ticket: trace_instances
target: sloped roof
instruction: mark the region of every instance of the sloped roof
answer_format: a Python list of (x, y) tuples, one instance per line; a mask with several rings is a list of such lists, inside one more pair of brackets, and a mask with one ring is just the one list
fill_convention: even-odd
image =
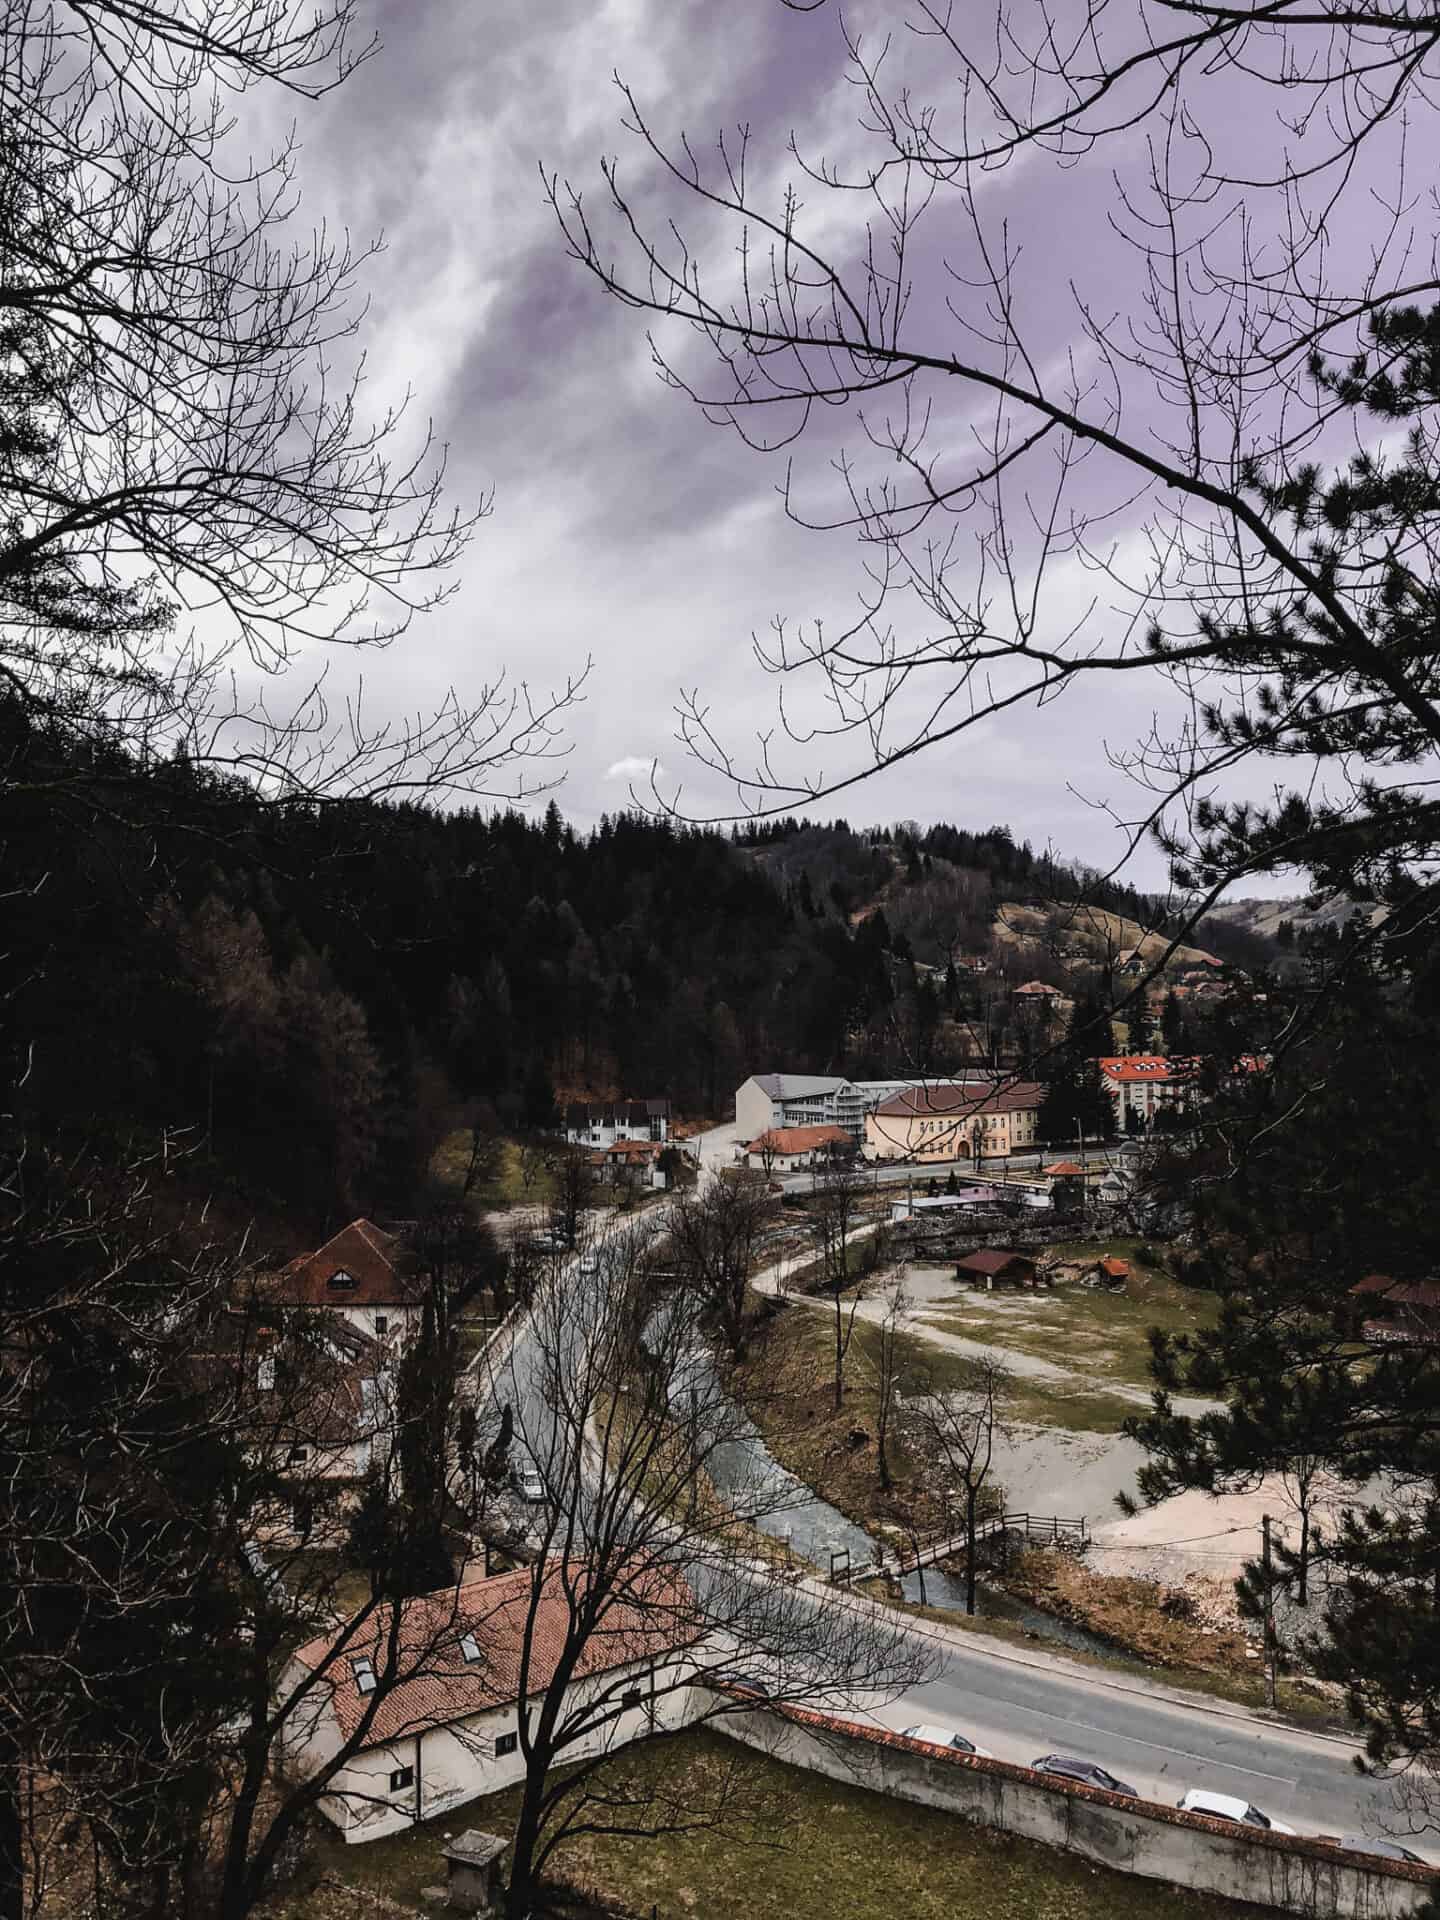
[(669, 1098), (656, 1096), (643, 1099), (624, 1098), (617, 1100), (571, 1102), (564, 1111), (567, 1129), (582, 1130), (592, 1126), (613, 1127), (617, 1125), (647, 1126), (652, 1118), (668, 1119), (670, 1112)]
[[(365, 1734), (365, 1746), (374, 1746), (418, 1730), (455, 1722), (520, 1699), (528, 1622), (530, 1639), (525, 1688), (531, 1698), (549, 1683), (571, 1632), (572, 1610), (588, 1598), (589, 1570), (584, 1563), (549, 1561), (532, 1607), (533, 1569), (523, 1568), (401, 1602), (394, 1672), (405, 1676), (384, 1695)], [(676, 1572), (649, 1565), (612, 1581), (596, 1624), (574, 1669), (578, 1679), (696, 1644), (705, 1629), (689, 1589)], [(396, 1610), (388, 1604), (378, 1608), (334, 1659), (335, 1636), (323, 1635), (299, 1649), (296, 1659), (317, 1673), (345, 1739), (357, 1732), (371, 1696), (359, 1691), (351, 1661), (365, 1656), (382, 1678)], [(480, 1658), (468, 1660), (460, 1642), (472, 1634)]]
[(1078, 1164), (1072, 1161), (1060, 1161), (1042, 1169), (1043, 1175), (1055, 1178), (1072, 1178), (1083, 1177), (1084, 1169)]
[(321, 1247), (290, 1262), (269, 1286), (274, 1297), (290, 1304), (318, 1306), (418, 1306), (424, 1293), (415, 1276), (413, 1258), (404, 1250), (399, 1239), (362, 1218), (350, 1223)]
[(883, 1102), (875, 1111), (880, 1118), (963, 1117), (1038, 1108), (1044, 1099), (1044, 1089), (1036, 1082), (1016, 1082), (996, 1088), (991, 1083), (961, 1082), (932, 1083), (905, 1089)]
[(773, 1099), (793, 1099), (813, 1095), (822, 1095), (839, 1089), (845, 1082), (844, 1076), (836, 1075), (823, 1076), (792, 1074), (756, 1074), (753, 1078), (757, 1086)]
[(1131, 1083), (1171, 1083), (1194, 1078), (1198, 1063), (1193, 1058), (1135, 1054), (1122, 1056), (1101, 1057), (1097, 1063), (1102, 1074), (1110, 1080)]
[(1032, 1258), (1015, 1250), (984, 1248), (960, 1259), (956, 1262), (957, 1270), (989, 1275), (998, 1275), (1017, 1262), (1030, 1266), (1036, 1264)]
[(1096, 1263), (1099, 1267), (1108, 1277), (1116, 1279), (1128, 1278), (1131, 1270), (1128, 1262), (1117, 1257), (1108, 1255), (1103, 1257)]
[(1039, 981), (1030, 981), (1015, 989), (1016, 994), (1065, 998), (1064, 990)]
[(762, 1153), (768, 1150), (779, 1156), (786, 1156), (809, 1152), (828, 1145), (851, 1145), (851, 1135), (844, 1129), (834, 1124), (817, 1124), (812, 1125), (770, 1129), (747, 1144), (745, 1153)]

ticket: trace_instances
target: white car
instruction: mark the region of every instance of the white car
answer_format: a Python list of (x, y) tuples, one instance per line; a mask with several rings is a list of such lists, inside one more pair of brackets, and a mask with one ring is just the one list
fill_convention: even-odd
[(546, 1490), (544, 1481), (537, 1468), (532, 1465), (519, 1467), (516, 1477), (518, 1489), (522, 1498), (530, 1503), (542, 1503), (546, 1498)]
[(1234, 1822), (1286, 1835), (1295, 1835), (1296, 1829), (1265, 1814), (1262, 1810), (1240, 1799), (1207, 1791), (1192, 1789), (1177, 1803), (1180, 1810)]
[(926, 1743), (941, 1749), (990, 1758), (995, 1757), (989, 1751), (977, 1745), (952, 1728), (931, 1724), (919, 1724), (902, 1729), (903, 1737)]

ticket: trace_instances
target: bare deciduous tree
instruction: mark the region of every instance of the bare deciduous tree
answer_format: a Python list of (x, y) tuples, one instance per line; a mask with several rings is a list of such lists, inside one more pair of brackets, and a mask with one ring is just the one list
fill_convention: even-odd
[(889, 1491), (892, 1482), (889, 1448), (893, 1416), (896, 1410), (899, 1382), (907, 1354), (906, 1324), (913, 1304), (902, 1272), (890, 1281), (882, 1292), (883, 1312), (879, 1325), (873, 1360), (876, 1390), (877, 1462), (881, 1487)]
[(733, 1782), (717, 1784), (718, 1799), (681, 1800), (653, 1780), (612, 1803), (601, 1774), (623, 1717), (636, 1711), (634, 1674), (604, 1675), (579, 1690), (569, 1685), (590, 1654), (641, 1619), (654, 1629), (641, 1691), (653, 1739), (755, 1706), (736, 1686), (757, 1679), (774, 1701), (836, 1708), (871, 1689), (897, 1695), (930, 1670), (931, 1654), (896, 1615), (782, 1570), (754, 1529), (793, 1497), (749, 1443), (749, 1423), (727, 1396), (704, 1349), (698, 1299), (683, 1287), (656, 1299), (638, 1235), (614, 1235), (600, 1248), (598, 1275), (559, 1274), (540, 1288), (530, 1317), (489, 1390), (516, 1407), (516, 1430), (545, 1483), (547, 1496), (531, 1590), (530, 1621), (560, 1590), (559, 1626), (552, 1606), (545, 1654), (527, 1637), (525, 1658), (534, 1683), (518, 1714), (526, 1770), (514, 1834), (507, 1915), (528, 1916), (545, 1866), (568, 1836), (614, 1831), (640, 1837), (714, 1823), (725, 1816)]
[(677, 1268), (706, 1316), (712, 1319), (731, 1357), (739, 1363), (746, 1355), (749, 1320), (749, 1281), (758, 1240), (774, 1216), (774, 1202), (762, 1183), (738, 1179), (716, 1179), (680, 1194), (668, 1209), (668, 1232)]
[(845, 1367), (861, 1295), (856, 1276), (851, 1273), (851, 1244), (860, 1201), (867, 1187), (863, 1174), (855, 1167), (836, 1165), (814, 1177), (815, 1201), (812, 1217), (813, 1231), (822, 1271), (822, 1284), (833, 1303), (833, 1388), (835, 1409), (839, 1410), (843, 1400)]
[(991, 1477), (996, 1443), (1005, 1433), (1001, 1415), (1010, 1380), (1002, 1364), (990, 1358), (974, 1363), (969, 1382), (964, 1387), (920, 1394), (906, 1404), (905, 1417), (909, 1443), (917, 1458), (924, 1460), (928, 1474), (942, 1495), (959, 1492), (966, 1545), (966, 1612), (972, 1615), (976, 1611), (977, 1531), (988, 1501), (993, 1502), (999, 1493)]

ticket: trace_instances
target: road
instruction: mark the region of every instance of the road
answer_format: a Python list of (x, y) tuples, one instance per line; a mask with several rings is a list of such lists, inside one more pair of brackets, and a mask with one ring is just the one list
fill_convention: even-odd
[[(1172, 1806), (1188, 1787), (1204, 1787), (1253, 1802), (1303, 1833), (1376, 1833), (1404, 1828), (1394, 1813), (1390, 1786), (1358, 1776), (1351, 1763), (1357, 1747), (1350, 1741), (1297, 1728), (1173, 1687), (1106, 1673), (1046, 1651), (997, 1647), (977, 1633), (920, 1621), (913, 1627), (939, 1660), (935, 1677), (895, 1701), (855, 1698), (845, 1710), (896, 1730), (922, 1721), (955, 1727), (999, 1757), (1025, 1765), (1044, 1752), (1066, 1751), (1097, 1759), (1148, 1797)], [(527, 1321), (522, 1321), (490, 1360), (493, 1393), (516, 1407), (517, 1429), (540, 1456), (554, 1431), (554, 1417), (539, 1390), (542, 1367)], [(819, 1605), (869, 1605), (855, 1596), (816, 1586)]]

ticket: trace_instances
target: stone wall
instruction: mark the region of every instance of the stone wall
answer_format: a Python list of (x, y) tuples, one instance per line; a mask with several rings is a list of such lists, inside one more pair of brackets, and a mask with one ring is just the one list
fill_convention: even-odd
[(941, 1752), (896, 1734), (797, 1708), (779, 1706), (716, 1719), (716, 1730), (779, 1759), (849, 1784), (949, 1811), (966, 1820), (1058, 1846), (1110, 1868), (1322, 1920), (1401, 1920), (1440, 1887), (1440, 1871), (1341, 1852), (1314, 1839), (1272, 1834), (1058, 1780), (1009, 1763)]

